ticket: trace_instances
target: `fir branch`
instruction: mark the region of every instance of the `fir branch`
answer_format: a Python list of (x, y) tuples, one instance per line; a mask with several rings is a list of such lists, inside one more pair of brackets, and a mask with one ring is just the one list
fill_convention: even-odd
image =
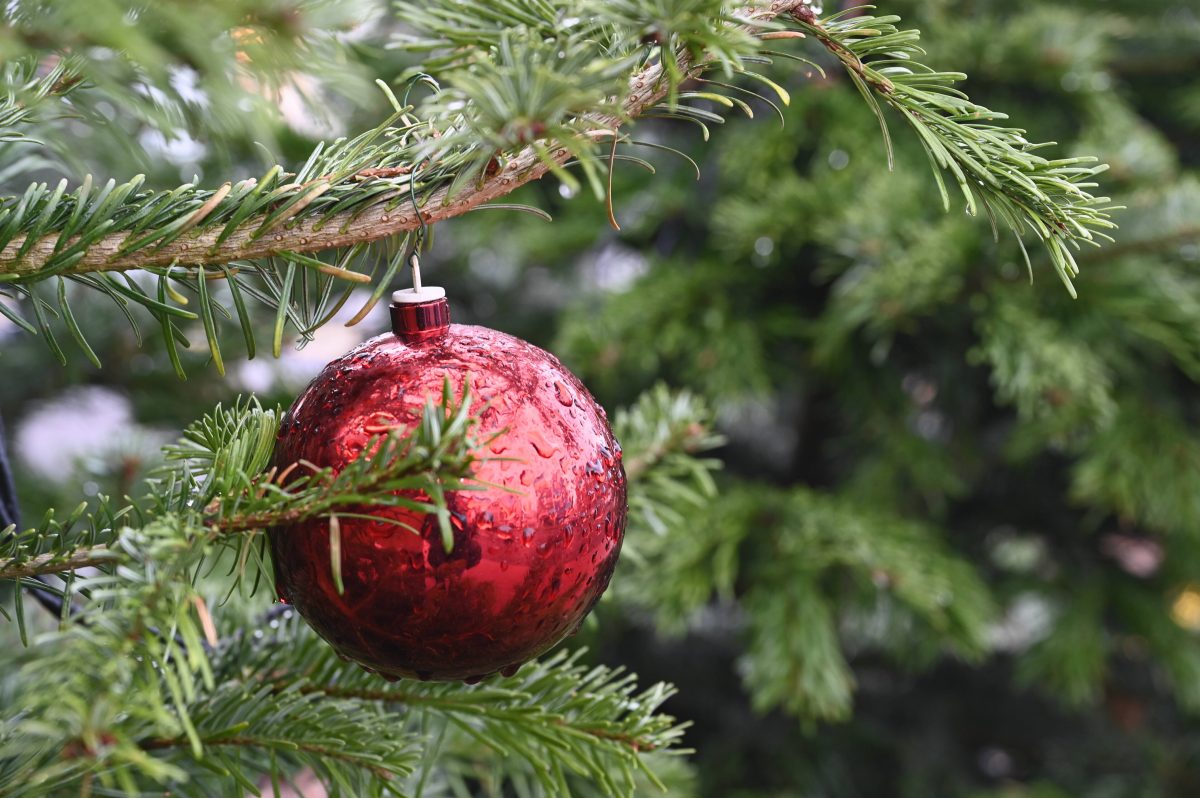
[(10, 560), (9, 564), (0, 566), (0, 580), (21, 580), (38, 576), (58, 573), (102, 565), (112, 562), (117, 556), (104, 543), (91, 547), (72, 551), (64, 556), (58, 552), (50, 552), (27, 559), (23, 563), (17, 564)]
[[(478, 421), (472, 414), (473, 395), (467, 382), (460, 397), (455, 397), (448, 382), (444, 383), (441, 404), (427, 400), (420, 422), (412, 431), (399, 426), (367, 440), (360, 455), (340, 468), (317, 468), (305, 462), (282, 464), (260, 475), (248, 468), (231, 468), (223, 448), (237, 450), (243, 437), (243, 427), (232, 428), (230, 441), (214, 450), (202, 449), (198, 459), (225, 466), (223, 474), (211, 474), (197, 487), (211, 497), (203, 512), (203, 523), (213, 536), (225, 536), (358, 511), (365, 507), (379, 511), (389, 508), (403, 508), (436, 516), (448, 551), (453, 546), (453, 533), (443, 497), (447, 491), (476, 490), (485, 487), (472, 481), (481, 448), (492, 439), (480, 441), (473, 436)], [(260, 443), (247, 449), (252, 463), (263, 462), (274, 417), (251, 403), (263, 420), (258, 429), (249, 434)], [(176, 449), (170, 456), (185, 463), (192, 457), (191, 449)], [(179, 494), (179, 501), (191, 502), (195, 493), (187, 489)]]
[[(255, 673), (278, 694), (375, 704), (412, 721), (427, 714), (445, 719), (462, 743), (475, 750), (481, 745), (493, 751), (512, 768), (514, 758), (532, 771), (550, 795), (570, 795), (561, 778), (562, 772), (574, 772), (606, 789), (608, 795), (629, 795), (637, 772), (647, 773), (645, 758), (651, 752), (677, 753), (684, 726), (660, 712), (662, 703), (675, 693), (673, 688), (660, 684), (639, 690), (634, 677), (606, 667), (585, 667), (579, 663), (580, 653), (563, 653), (526, 665), (515, 675), (473, 686), (416, 682), (382, 686), (377, 677), (338, 659), (330, 649), (293, 618), (267, 638), (248, 637), (234, 641), (221, 654), (218, 672)], [(288, 647), (287, 667), (281, 667), (280, 647)]]
[(0, 77), (3, 93), (0, 97), (0, 142), (22, 141), (29, 140), (20, 128), (37, 120), (36, 113), (39, 107), (47, 98), (64, 96), (79, 85), (81, 78), (77, 70), (78, 64), (74, 59), (62, 58), (48, 70), (40, 71), (38, 63), (31, 59), (19, 59), (5, 63)]
[[(484, 717), (493, 722), (508, 722), (513, 714), (512, 707), (496, 706), (502, 702), (509, 704), (530, 699), (528, 694), (489, 686), (475, 694), (460, 694), (430, 695), (407, 691), (403, 688), (391, 687), (368, 689), (348, 688), (336, 685), (328, 686), (307, 685), (299, 689), (302, 694), (316, 694), (417, 707), (428, 707), (444, 713), (472, 717)], [(585, 722), (557, 715), (551, 712), (536, 711), (529, 714), (528, 720), (561, 728), (568, 734), (579, 734), (617, 743), (635, 753), (648, 753), (658, 750), (661, 744), (651, 735), (613, 729), (611, 722)], [(555, 666), (561, 664), (562, 656), (548, 664)]]
[[(362, 766), (378, 777), (386, 779), (393, 775), (391, 770), (361, 760), (330, 746), (313, 743), (242, 735), (222, 737), (202, 738), (202, 742), (206, 747), (221, 746), (264, 748), (282, 748), (295, 750), (314, 755)], [(176, 737), (168, 739), (158, 738), (143, 741), (140, 746), (147, 751), (190, 746), (188, 739)]]
[(136, 729), (147, 725), (187, 736), (195, 743), (195, 728), (185, 706), (204, 690), (214, 688), (197, 617), (192, 613), (190, 572), (205, 554), (204, 534), (175, 517), (164, 517), (123, 535), (121, 572), (75, 577), (81, 603), (75, 608), (78, 621), (38, 640), (38, 655), (20, 670), (22, 702), (0, 715), (0, 792), (19, 786), (31, 794), (44, 794), (64, 779), (76, 778), (99, 762), (111, 769), (100, 783), (105, 787), (126, 786), (131, 769), (159, 782), (179, 775), (179, 770), (148, 760), (135, 742)]
[(749, 623), (747, 648), (740, 661), (753, 704), (761, 713), (779, 707), (807, 719), (844, 720), (850, 716), (855, 679), (841, 647), (834, 604), (821, 592), (814, 573), (798, 570), (789, 575), (786, 590), (762, 589), (751, 592), (746, 601)]
[(119, 531), (131, 522), (136, 523), (136, 509), (128, 505), (115, 507), (102, 495), (91, 509), (86, 501), (62, 518), (51, 509), (38, 525), (21, 531), (11, 528), (0, 531), (0, 579), (20, 580), (92, 566), (110, 564), (125, 557), (125, 553), (118, 543)]
[(650, 541), (644, 554), (649, 566), (628, 574), (636, 583), (622, 596), (654, 610), (662, 628), (682, 630), (712, 598), (739, 599), (744, 607), (748, 649), (741, 663), (752, 701), (761, 711), (779, 707), (808, 720), (845, 718), (850, 708), (854, 680), (843, 648), (863, 649), (887, 644), (872, 637), (864, 618), (873, 612), (888, 611), (892, 627), (906, 629), (905, 652), (923, 651), (927, 661), (940, 653), (976, 659), (986, 651), (985, 628), (994, 611), (991, 595), (974, 570), (943, 543), (936, 529), (891, 514), (866, 509), (853, 499), (822, 495), (806, 489), (775, 490), (734, 486), (704, 517)]
[[(67, 359), (53, 332), (57, 316), (90, 360), (97, 359), (71, 309), (65, 279), (105, 293), (131, 318), (127, 305), (138, 304), (157, 321), (178, 375), (185, 375), (177, 346), (189, 346), (179, 327), (184, 320), (201, 319), (214, 365), (223, 370), (219, 316), (237, 317), (250, 354), (257, 348), (243, 295), (257, 299), (277, 313), (271, 348), (278, 355), (288, 323), (306, 340), (348, 300), (355, 281), (373, 281), (376, 288), (352, 321), (357, 323), (380, 299), (401, 267), (415, 230), (485, 206), (546, 173), (574, 184), (567, 166), (578, 165), (599, 197), (606, 191), (600, 149), (627, 140), (619, 129), (636, 118), (673, 117), (698, 124), (704, 132), (724, 117), (682, 100), (706, 100), (749, 111), (749, 104), (712, 91), (679, 93), (681, 84), (716, 69), (762, 82), (787, 103), (787, 91), (749, 67), (771, 62), (763, 41), (810, 34), (838, 57), (887, 130), (878, 101), (891, 106), (915, 127), (949, 208), (942, 170), (951, 172), (973, 214), (979, 207), (1018, 233), (1030, 228), (1042, 239), (1067, 286), (1077, 271), (1072, 248), (1101, 239), (1111, 225), (1104, 200), (1086, 192), (1099, 168), (1082, 159), (1044, 160), (1018, 130), (990, 125), (1002, 116), (969, 102), (953, 85), (962, 75), (937, 72), (918, 63), (917, 32), (897, 30), (894, 17), (817, 18), (804, 0), (727, 7), (724, 0), (665, 0), (639, 17), (635, 5), (616, 3), (597, 16), (564, 3), (499, 3), (475, 26), (462, 27), (454, 4), (407, 4), (400, 7), (420, 33), (406, 45), (428, 50), (448, 85), (417, 108), (393, 99), (396, 114), (372, 131), (317, 147), (297, 173), (275, 166), (261, 177), (206, 190), (187, 184), (170, 191), (143, 192), (140, 179), (94, 187), (90, 178), (74, 191), (35, 182), (22, 196), (0, 200), (0, 293), (29, 302), (34, 320), (0, 302), (0, 313), (30, 332), (41, 333), (61, 363)], [(369, 274), (348, 268), (372, 242), (390, 241), (389, 255)], [(159, 280), (158, 295), (113, 273), (147, 269)], [(57, 277), (57, 304), (39, 295), (35, 284)], [(187, 292), (197, 294), (196, 309), (184, 308)], [(778, 30), (784, 19), (793, 19), (800, 30)], [(332, 251), (332, 260), (308, 254)]]
[(1008, 117), (972, 102), (955, 86), (967, 77), (960, 73), (938, 71), (917, 61), (924, 54), (917, 31), (897, 28), (898, 17), (838, 14), (820, 21), (808, 6), (792, 13), (801, 30), (815, 37), (838, 59), (879, 119), (891, 165), (893, 148), (880, 101), (900, 114), (916, 132), (929, 158), (947, 212), (951, 205), (943, 171), (951, 174), (972, 216), (982, 207), (995, 229), (998, 220), (1018, 236), (1029, 230), (1045, 243), (1052, 262), (1068, 291), (1075, 296), (1072, 280), (1079, 272), (1073, 251), (1083, 245), (1113, 240), (1104, 232), (1115, 227), (1109, 217), (1114, 208), (1107, 197), (1094, 197), (1088, 190), (1097, 185), (1091, 179), (1107, 168), (1091, 158), (1045, 159), (1035, 152), (1051, 145), (1031, 143), (1024, 137), (1025, 131), (991, 124)]
[[(216, 410), (188, 428), (181, 443), (167, 448), (167, 463), (150, 482), (151, 496), (145, 506), (87, 512), (84, 504), (60, 523), (51, 516), (39, 528), (5, 539), (0, 576), (16, 580), (43, 573), (71, 573), (62, 592), (73, 600), (73, 620), (36, 649), (41, 657), (20, 676), (32, 698), (0, 720), (0, 792), (11, 784), (31, 785), (32, 794), (44, 794), (60, 783), (92, 778), (105, 791), (135, 795), (155, 784), (182, 795), (208, 794), (196, 776), (217, 770), (244, 794), (263, 773), (278, 779), (305, 766), (349, 795), (375, 795), (391, 789), (392, 780), (410, 773), (416, 761), (413, 735), (391, 721), (380, 704), (273, 687), (265, 702), (264, 674), (278, 672), (280, 662), (264, 663), (264, 672), (248, 679), (214, 678), (202, 626), (210, 622), (193, 581), (199, 569), (226, 548), (235, 547), (239, 564), (251, 536), (238, 534), (282, 521), (318, 517), (344, 506), (407, 506), (443, 515), (445, 506), (395, 495), (397, 491), (463, 490), (476, 462), (470, 390), (457, 399), (447, 386), (440, 405), (431, 403), (416, 430), (395, 430), (371, 441), (358, 459), (339, 471), (320, 469), (296, 476), (295, 469), (266, 469), (280, 416), (250, 400)], [(64, 667), (59, 661), (105, 662), (67, 681), (36, 666)], [(297, 625), (319, 652), (333, 656), (326, 645)], [(101, 565), (99, 572), (85, 576), (75, 572), (84, 565)]]
[(458, 398), (447, 390), (440, 404), (427, 403), (421, 422), (412, 430), (395, 429), (369, 440), (358, 457), (339, 470), (287, 463), (283, 468), (268, 468), (279, 423), (279, 411), (263, 409), (256, 400), (237, 400), (230, 409), (220, 406), (187, 428), (180, 443), (163, 448), (166, 465), (153, 474), (144, 510), (130, 505), (114, 512), (105, 500), (90, 514), (85, 503), (61, 523), (51, 513), (42, 525), (0, 542), (0, 580), (17, 580), (43, 575), (72, 572), (87, 566), (117, 566), (136, 554), (126, 544), (130, 524), (143, 513), (157, 519), (173, 517), (202, 534), (205, 541), (243, 547), (250, 545), (250, 533), (364, 507), (381, 508), (401, 507), (434, 514), (449, 528), (444, 502), (416, 496), (443, 496), (446, 491), (480, 489), (471, 479), (479, 460), (478, 451), (489, 441), (475, 438), (476, 419), (472, 414), (473, 398), (468, 386)]
[[(661, 383), (644, 393), (632, 407), (620, 410), (614, 417), (614, 432), (623, 447), (623, 464), (629, 483), (629, 501), (631, 528), (635, 531), (640, 525), (661, 536), (671, 527), (685, 522), (688, 515), (702, 508), (716, 495), (717, 489), (712, 475), (720, 466), (720, 461), (699, 456), (703, 452), (719, 447), (725, 440), (711, 430), (711, 412), (700, 398), (686, 391), (673, 392)], [(634, 538), (626, 540), (626, 554), (638, 559), (639, 542)]]
[[(462, 214), (543, 176), (574, 157), (568, 141), (548, 141), (528, 146), (492, 174), (452, 197), (453, 179), (462, 154), (444, 156), (443, 162), (423, 171), (421, 189), (424, 200), (421, 210), (404, 206), (410, 176), (362, 179), (384, 168), (414, 165), (415, 125), (392, 126), (396, 118), (358, 138), (333, 145), (334, 158), (318, 147), (306, 168), (288, 180), (278, 166), (259, 181), (242, 181), (186, 235), (171, 235), (190, 224), (216, 193), (186, 185), (174, 192), (136, 195), (137, 182), (109, 188), (102, 204), (79, 192), (49, 205), (47, 187), (34, 185), (19, 203), (10, 203), (0, 225), (0, 276), (12, 279), (42, 278), (49, 273), (75, 274), (182, 265), (225, 264), (280, 254), (313, 252), (379, 240)], [(597, 116), (589, 122), (595, 130), (612, 130), (626, 118), (637, 117), (666, 97), (671, 84), (661, 63), (653, 63), (632, 76), (619, 115)], [(738, 18), (759, 23), (801, 7), (803, 0), (775, 0), (768, 6), (748, 6)], [(72, 228), (74, 208), (87, 209), (84, 232)], [(689, 75), (698, 68), (686, 53), (679, 57), (680, 73)], [(293, 210), (290, 224), (277, 228), (282, 208)], [(295, 207), (322, 185), (322, 197), (304, 202), (303, 210)], [(152, 236), (138, 236), (142, 230), (160, 231)], [(107, 201), (110, 194), (121, 196), (115, 203)]]
[(636, 405), (617, 414), (614, 426), (618, 438), (625, 442), (624, 470), (631, 481), (641, 480), (649, 472), (675, 454), (690, 455), (720, 446), (724, 439), (709, 430), (709, 413), (701, 400), (688, 392), (671, 393), (665, 384), (659, 383), (640, 397)]

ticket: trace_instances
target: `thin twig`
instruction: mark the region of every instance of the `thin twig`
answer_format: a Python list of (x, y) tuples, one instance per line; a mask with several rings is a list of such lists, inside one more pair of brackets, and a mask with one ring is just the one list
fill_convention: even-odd
[[(453, 697), (420, 695), (397, 689), (386, 688), (375, 690), (343, 688), (332, 685), (302, 685), (298, 690), (304, 694), (319, 694), (334, 697), (399, 704), (409, 704), (433, 707), (448, 712), (456, 712), (479, 716), (487, 713), (479, 711), (479, 706), (466, 699), (460, 700)], [(629, 748), (634, 752), (649, 752), (657, 749), (657, 745), (653, 742), (632, 734), (614, 731), (594, 724), (573, 723), (568, 719), (560, 716), (547, 719), (553, 725), (574, 730), (586, 735), (618, 743)]]
[(16, 564), (11, 560), (6, 565), (0, 565), (0, 580), (14, 580), (67, 572), (82, 568), (103, 565), (113, 560), (117, 554), (104, 545), (100, 544), (93, 546), (79, 549), (64, 557), (61, 553), (51, 552), (33, 557)]
[(672, 433), (666, 438), (653, 444), (640, 454), (626, 459), (624, 463), (624, 469), (628, 480), (635, 481), (648, 470), (677, 449), (689, 454), (699, 450), (698, 436), (704, 433), (705, 429), (702, 425), (693, 423)]
[[(242, 736), (232, 736), (201, 740), (204, 746), (229, 746), (267, 748), (277, 748), (281, 741), (287, 747), (351, 764), (369, 771), (379, 778), (389, 780), (395, 775), (388, 769), (362, 760), (329, 746), (287, 739), (279, 740)], [(156, 738), (143, 741), (139, 746), (146, 751), (189, 746), (191, 741), (185, 737), (177, 738)]]

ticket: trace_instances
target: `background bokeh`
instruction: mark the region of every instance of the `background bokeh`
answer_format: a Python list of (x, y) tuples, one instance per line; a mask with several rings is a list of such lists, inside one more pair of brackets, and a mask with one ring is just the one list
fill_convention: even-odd
[[(1189, 1), (894, 0), (880, 5), (923, 31), (930, 65), (967, 72), (972, 99), (1008, 114), (1032, 139), (1058, 141), (1052, 157), (1094, 154), (1111, 165), (1102, 189), (1122, 206), (1117, 244), (1082, 253), (1078, 300), (1071, 299), (1033, 243), (1032, 285), (1017, 244), (956, 206), (945, 213), (919, 142), (893, 117), (897, 167), (888, 172), (877, 123), (843, 74), (781, 62), (776, 76), (793, 98), (780, 114), (761, 101), (705, 141), (684, 122), (639, 123), (637, 137), (682, 149), (701, 166), (646, 148), (656, 174), (619, 162), (613, 191), (620, 232), (609, 228), (603, 202), (544, 179), (515, 198), (551, 212), (554, 223), (511, 212), (474, 213), (441, 225), (424, 263), (427, 280), (447, 287), (457, 321), (492, 326), (555, 351), (612, 411), (661, 382), (708, 404), (720, 435), (717, 497), (633, 535), (613, 589), (582, 636), (595, 658), (681, 687), (667, 709), (693, 722), (690, 789), (703, 796), (1185, 796), (1200, 793), (1200, 188), (1200, 7)], [(352, 329), (335, 320), (302, 349), (247, 361), (227, 352), (225, 379), (194, 354), (183, 383), (152, 336), (140, 346), (117, 309), (82, 296), (75, 306), (105, 367), (95, 370), (77, 351), (59, 368), (41, 342), (0, 319), (0, 398), (27, 518), (99, 494), (135, 494), (159, 447), (199, 414), (244, 392), (285, 406), (325, 362), (385, 327), (383, 307)], [(81, 124), (69, 153), (34, 168), (42, 175), (147, 176), (159, 188), (196, 176), (206, 186), (259, 172), (268, 152), (294, 163), (320, 138), (373, 125), (386, 111), (368, 78), (402, 72), (405, 54), (371, 46), (384, 18), (361, 2), (363, 25), (346, 25), (357, 59), (336, 75), (303, 75), (270, 97), (268, 113), (237, 115), (116, 113), (99, 133)], [(3, 186), (11, 194), (30, 178), (26, 173)]]

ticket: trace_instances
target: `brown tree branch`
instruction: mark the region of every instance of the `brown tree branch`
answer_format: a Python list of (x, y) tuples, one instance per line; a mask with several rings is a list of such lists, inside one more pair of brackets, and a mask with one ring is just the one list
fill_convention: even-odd
[(61, 553), (51, 552), (33, 557), (17, 564), (11, 560), (0, 565), (0, 580), (12, 580), (37, 577), (43, 575), (62, 573), (82, 568), (102, 565), (112, 561), (116, 554), (102, 544), (77, 550), (64, 557)]
[[(116, 256), (129, 234), (122, 233), (98, 239), (66, 273), (118, 271), (183, 264), (187, 265), (224, 264), (237, 260), (256, 259), (284, 252), (313, 252), (379, 240), (421, 227), (421, 220), (411, 208), (393, 209), (373, 208), (364, 212), (348, 211), (328, 219), (305, 219), (254, 240), (253, 235), (263, 222), (259, 216), (246, 221), (221, 244), (217, 244), (219, 228), (182, 236), (164, 247), (142, 249), (122, 258)], [(421, 211), (427, 224), (458, 216), (544, 176), (550, 168), (540, 160), (532, 147), (527, 147), (495, 174), (457, 195), (453, 203), (446, 204), (448, 186), (434, 193)], [(661, 64), (654, 64), (633, 76), (623, 111), (634, 119), (666, 97), (669, 87)], [(18, 236), (0, 251), (0, 274), (30, 274), (39, 271), (53, 253), (59, 236), (51, 234), (35, 242), (24, 256), (17, 257), (26, 239)], [(760, 22), (807, 8), (805, 0), (773, 0), (768, 4), (749, 3), (738, 17), (748, 22)], [(570, 151), (546, 141), (555, 161), (561, 165), (571, 158)], [(596, 119), (600, 128), (616, 129), (622, 120), (613, 117)], [(683, 74), (694, 74), (699, 67), (685, 57), (679, 61)]]

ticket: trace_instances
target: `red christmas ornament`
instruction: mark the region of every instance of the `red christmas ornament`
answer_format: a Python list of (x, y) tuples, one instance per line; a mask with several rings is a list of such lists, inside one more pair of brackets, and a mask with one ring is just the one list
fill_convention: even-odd
[(388, 677), (473, 681), (498, 671), (509, 673), (574, 631), (605, 590), (617, 560), (626, 521), (626, 488), (619, 447), (600, 408), (579, 380), (550, 353), (494, 329), (449, 324), (449, 309), (440, 288), (397, 292), (392, 306), (393, 332), (376, 337), (329, 364), (296, 401), (283, 421), (275, 459), (282, 467), (301, 460), (337, 470), (356, 457), (383, 427), (417, 424), (428, 398), (439, 399), (446, 378), (459, 393), (468, 379), (476, 397), (480, 437), (504, 431), (489, 447), (499, 459), (481, 463), (475, 474), (479, 481), (512, 488), (448, 493), (454, 542), (448, 554), (435, 516), (381, 507), (370, 512), (401, 520), (421, 533), (387, 522), (340, 518), (341, 566), (344, 591), (339, 594), (332, 576), (327, 522), (318, 520), (270, 530), (277, 590), (338, 653)]

